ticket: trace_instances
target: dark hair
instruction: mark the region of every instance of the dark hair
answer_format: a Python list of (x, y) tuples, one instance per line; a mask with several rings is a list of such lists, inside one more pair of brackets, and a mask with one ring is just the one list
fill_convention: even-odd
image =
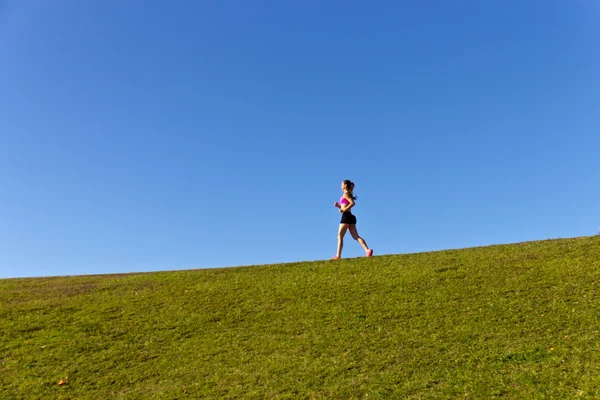
[(346, 184), (346, 188), (350, 195), (353, 200), (356, 200), (357, 198), (358, 197), (354, 195), (353, 190), (355, 185), (352, 181), (348, 180), (344, 180), (343, 183), (345, 186)]

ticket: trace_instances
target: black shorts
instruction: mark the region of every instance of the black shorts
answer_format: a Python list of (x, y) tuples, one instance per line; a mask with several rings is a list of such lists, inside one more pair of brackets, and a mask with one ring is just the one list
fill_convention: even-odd
[(340, 223), (343, 224), (356, 224), (357, 222), (357, 220), (355, 216), (350, 212), (344, 212), (342, 215)]

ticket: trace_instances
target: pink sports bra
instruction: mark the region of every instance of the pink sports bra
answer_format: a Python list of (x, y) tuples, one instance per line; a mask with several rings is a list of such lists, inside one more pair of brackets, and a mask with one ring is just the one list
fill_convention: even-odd
[(342, 196), (340, 199), (340, 204), (346, 205), (351, 203), (350, 202)]

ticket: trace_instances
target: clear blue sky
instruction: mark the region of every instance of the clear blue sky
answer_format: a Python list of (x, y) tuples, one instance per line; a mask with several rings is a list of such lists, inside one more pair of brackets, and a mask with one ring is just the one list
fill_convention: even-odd
[[(600, 3), (592, 0), (536, 1), (228, 1), (10, 0), (0, 2), (0, 277), (85, 274), (221, 267), (331, 258), (335, 252), (339, 215), (332, 205), (340, 196), (339, 182), (347, 178), (356, 182), (358, 230), (377, 254), (403, 253), (595, 234), (600, 224)], [(364, 251), (348, 237), (344, 256), (361, 256)]]

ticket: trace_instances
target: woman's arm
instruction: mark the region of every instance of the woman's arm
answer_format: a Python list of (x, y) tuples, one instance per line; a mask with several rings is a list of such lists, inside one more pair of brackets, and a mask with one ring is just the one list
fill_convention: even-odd
[(343, 205), (341, 205), (340, 210), (341, 212), (345, 212), (349, 210), (353, 207), (354, 207), (355, 203), (354, 199), (352, 199), (352, 197), (345, 193), (343, 197), (349, 202), (349, 204)]

